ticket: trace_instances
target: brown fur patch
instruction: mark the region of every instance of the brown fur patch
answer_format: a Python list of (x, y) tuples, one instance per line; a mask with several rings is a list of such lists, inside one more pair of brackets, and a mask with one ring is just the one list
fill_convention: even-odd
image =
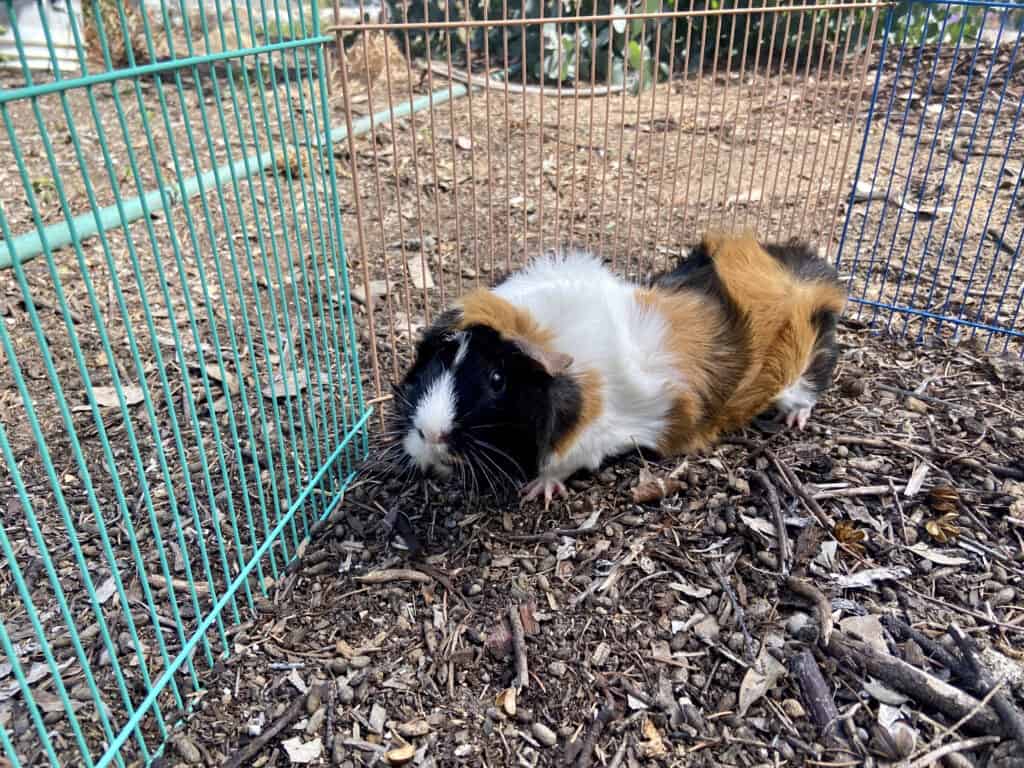
[(580, 389), (581, 399), (581, 405), (578, 417), (572, 427), (559, 436), (552, 446), (552, 450), (555, 455), (561, 457), (571, 449), (585, 428), (595, 422), (600, 416), (603, 409), (602, 380), (600, 374), (593, 370), (588, 370), (571, 376)]
[(722, 407), (745, 369), (743, 353), (744, 339), (731, 332), (722, 308), (708, 297), (695, 291), (667, 292), (654, 289), (641, 289), (636, 292), (637, 303), (661, 314), (669, 325), (667, 345), (679, 372), (679, 380), (675, 389), (667, 427), (659, 441), (658, 450), (667, 455), (699, 450), (705, 443), (703, 426), (714, 412)]
[(695, 452), (711, 445), (721, 434), (744, 427), (756, 416), (769, 408), (780, 394), (799, 379), (809, 365), (817, 338), (814, 314), (823, 309), (841, 314), (847, 298), (841, 286), (829, 281), (801, 281), (762, 248), (752, 233), (732, 235), (709, 233), (703, 240), (723, 289), (742, 315), (731, 324), (728, 307), (694, 289), (674, 293), (657, 289), (637, 291), (638, 302), (663, 314), (670, 327), (668, 345), (680, 370), (680, 389), (675, 393), (667, 427), (658, 445), (663, 453)]
[(517, 307), (503, 298), (486, 289), (480, 288), (465, 295), (457, 304), (462, 314), (457, 325), (461, 330), (474, 325), (484, 325), (493, 329), (508, 341), (521, 340), (545, 350), (550, 350), (553, 333), (547, 329), (542, 328), (529, 313)]

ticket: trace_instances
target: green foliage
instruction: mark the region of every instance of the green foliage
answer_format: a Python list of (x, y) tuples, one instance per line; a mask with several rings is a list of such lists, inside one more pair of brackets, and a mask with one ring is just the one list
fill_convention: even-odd
[[(510, 80), (522, 80), (522, 63), (527, 61), (526, 80), (535, 83), (571, 85), (594, 78), (598, 83), (625, 84), (634, 91), (668, 75), (670, 66), (677, 72), (709, 66), (717, 52), (719, 68), (731, 63), (735, 71), (744, 52), (748, 69), (757, 61), (759, 67), (800, 64), (824, 43), (841, 53), (855, 53), (870, 43), (871, 11), (864, 9), (830, 10), (831, 2), (819, 2), (813, 11), (775, 12), (775, 3), (763, 11), (764, 0), (410, 0), (388, 0), (392, 20), (413, 22), (476, 19), (534, 19), (596, 15), (622, 17), (600, 22), (575, 22), (460, 28), (449, 35), (441, 30), (409, 33), (411, 53), (422, 55), (428, 42), (435, 57), (445, 57), (449, 44), (456, 59), (481, 64), (486, 40), (492, 68), (508, 56)], [(1024, 10), (904, 1), (893, 7), (889, 32), (890, 44), (972, 43), (987, 25), (1004, 23), (1004, 33), (1022, 26)], [(627, 15), (679, 10), (708, 13), (696, 16), (629, 19)], [(886, 10), (879, 11), (874, 28), (876, 40), (886, 34)]]

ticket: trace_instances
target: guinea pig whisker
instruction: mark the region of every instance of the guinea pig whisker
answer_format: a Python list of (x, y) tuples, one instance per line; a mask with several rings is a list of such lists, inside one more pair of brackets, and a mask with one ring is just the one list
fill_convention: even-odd
[[(472, 441), (486, 452), (489, 452), (500, 458), (507, 460), (511, 465), (517, 469), (519, 474), (525, 479), (525, 475), (518, 463), (506, 452), (494, 445), (477, 437), (471, 436)], [(498, 469), (515, 485), (515, 481), (511, 476), (508, 471), (499, 465), (492, 456), (491, 460), (494, 465)]]
[[(496, 460), (495, 456), (489, 455), (492, 452), (497, 452), (498, 455), (503, 456), (509, 460), (514, 466), (518, 467), (518, 464), (502, 451), (487, 443), (474, 439), (480, 450), (476, 453), (481, 461), (481, 469), (484, 470), (489, 480), (492, 473), (483, 466), (482, 462), (486, 461), (489, 468), (494, 470), (503, 481), (507, 481), (510, 485), (514, 486), (517, 484), (515, 480), (507, 470)], [(497, 490), (492, 484), (492, 489), (497, 494)]]

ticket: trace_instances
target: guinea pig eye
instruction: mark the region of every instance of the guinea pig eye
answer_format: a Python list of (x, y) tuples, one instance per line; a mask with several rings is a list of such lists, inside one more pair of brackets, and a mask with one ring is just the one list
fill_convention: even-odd
[(499, 371), (493, 371), (490, 376), (490, 385), (493, 391), (498, 392), (503, 391), (505, 384), (505, 376)]

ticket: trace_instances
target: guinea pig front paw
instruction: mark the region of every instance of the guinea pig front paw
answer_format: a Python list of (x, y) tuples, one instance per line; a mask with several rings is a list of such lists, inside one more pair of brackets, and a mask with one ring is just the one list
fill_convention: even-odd
[(544, 509), (547, 510), (553, 497), (558, 496), (564, 498), (568, 498), (568, 492), (565, 486), (561, 481), (556, 479), (539, 477), (534, 480), (527, 483), (522, 487), (521, 492), (524, 504), (538, 498), (543, 492), (544, 500)]
[(786, 414), (786, 424), (791, 429), (795, 427), (801, 431), (803, 431), (812, 412), (812, 407), (804, 407), (806, 408), (793, 409)]

